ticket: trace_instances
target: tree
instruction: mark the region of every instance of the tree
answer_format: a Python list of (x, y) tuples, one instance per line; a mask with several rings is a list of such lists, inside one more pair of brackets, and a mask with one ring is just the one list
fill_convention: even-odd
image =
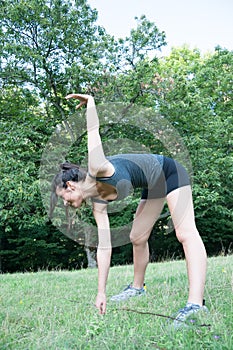
[[(123, 140), (125, 149), (132, 149), (130, 140), (154, 152), (171, 155), (180, 160), (191, 159), (194, 199), (198, 226), (210, 254), (218, 253), (223, 247), (226, 251), (230, 250), (232, 226), (232, 201), (231, 197), (232, 167), (232, 52), (217, 48), (214, 54), (202, 57), (198, 50), (190, 50), (186, 47), (174, 49), (169, 57), (157, 59), (156, 52), (165, 44), (165, 33), (159, 31), (155, 24), (147, 20), (145, 16), (136, 19), (138, 25), (131, 32), (129, 37), (117, 41), (96, 24), (97, 12), (91, 9), (87, 1), (31, 0), (1, 1), (0, 26), (0, 85), (0, 135), (1, 145), (0, 180), (2, 191), (0, 197), (0, 231), (2, 270), (35, 269), (46, 266), (68, 268), (87, 266), (85, 249), (61, 234), (47, 219), (47, 215), (41, 199), (39, 180), (42, 153), (46, 148), (54, 132), (61, 140), (65, 132), (71, 149), (62, 149), (62, 143), (55, 149), (57, 163), (66, 159), (82, 163), (87, 152), (84, 118), (71, 121), (68, 117), (75, 112), (63, 97), (69, 92), (83, 91), (93, 94), (97, 102), (123, 102), (121, 120), (102, 122), (100, 130), (105, 144), (110, 139)], [(162, 218), (158, 223), (150, 242), (152, 254), (166, 252), (180, 256), (179, 246), (174, 236), (166, 233), (167, 218)], [(124, 224), (132, 219), (137, 204), (134, 197), (119, 217), (114, 212), (109, 216), (113, 227)], [(163, 124), (158, 126), (157, 139), (139, 122), (141, 105), (153, 113), (148, 112), (146, 124), (155, 123), (158, 114)], [(118, 255), (113, 256), (113, 261), (118, 262), (120, 255), (128, 263), (129, 246), (116, 248)], [(93, 223), (91, 214), (84, 208), (85, 221)], [(167, 132), (174, 133), (173, 138), (164, 140)], [(104, 117), (105, 103), (98, 105)], [(118, 141), (114, 148), (121, 150), (121, 145)], [(53, 160), (45, 157), (48, 167)], [(78, 124), (78, 138), (74, 131)], [(119, 112), (113, 108), (110, 113)]]
[[(96, 73), (104, 69), (101, 60), (105, 55), (105, 51), (112, 39), (106, 35), (105, 30), (95, 24), (97, 17), (97, 12), (91, 9), (86, 1), (53, 0), (49, 1), (43, 0), (17, 1), (7, 0), (3, 2), (0, 20), (1, 36), (2, 68), (0, 77), (2, 84), (26, 86), (35, 89), (46, 104), (48, 113), (51, 118), (57, 115), (64, 118), (63, 98), (69, 90), (80, 91), (83, 84), (93, 81)], [(51, 103), (54, 109), (48, 108)]]
[(37, 96), (30, 91), (19, 88), (13, 88), (0, 92), (0, 140), (1, 144), (0, 177), (1, 190), (0, 201), (0, 241), (1, 271), (13, 272), (17, 270), (35, 270), (42, 267), (54, 268), (59, 267), (74, 267), (86, 264), (84, 250), (74, 242), (70, 242), (48, 222), (47, 216), (42, 204), (39, 189), (38, 168), (40, 164), (41, 152), (46, 142), (46, 136), (49, 132), (49, 126), (46, 115), (41, 109)]
[[(42, 0), (18, 1), (7, 0), (2, 2), (0, 18), (1, 54), (1, 60), (0, 83), (2, 87), (1, 100), (1, 124), (2, 158), (6, 161), (1, 163), (1, 183), (3, 192), (1, 198), (1, 231), (2, 253), (5, 259), (3, 265), (7, 270), (6, 255), (10, 256), (9, 249), (16, 254), (16, 260), (19, 255), (17, 251), (25, 245), (25, 241), (30, 239), (34, 246), (46, 248), (44, 243), (40, 244), (37, 235), (40, 226), (41, 239), (44, 240), (43, 235), (50, 236), (51, 227), (46, 222), (46, 217), (40, 197), (38, 182), (38, 172), (42, 150), (57, 123), (63, 121), (72, 138), (73, 135), (65, 116), (67, 108), (63, 98), (69, 90), (80, 90), (82, 85), (88, 84), (88, 80), (94, 80), (98, 70), (102, 70), (101, 59), (106, 49), (106, 43), (111, 38), (105, 35), (104, 29), (95, 25), (97, 13), (88, 6), (86, 1), (46, 1)], [(47, 249), (55, 249), (54, 240)], [(32, 255), (25, 251), (25, 255), (21, 255), (22, 259)], [(21, 265), (15, 264), (16, 269)], [(32, 237), (28, 237), (29, 231)], [(52, 266), (58, 262), (53, 262)]]
[[(192, 164), (193, 172), (192, 177), (195, 209), (198, 228), (205, 242), (209, 254), (215, 254), (222, 250), (226, 252), (231, 251), (232, 213), (232, 201), (230, 197), (232, 177), (232, 96), (232, 65), (233, 53), (218, 47), (214, 54), (201, 57), (199, 50), (190, 50), (186, 47), (173, 49), (170, 55), (150, 69), (155, 72), (153, 79), (147, 85), (144, 91), (148, 105), (155, 104), (157, 108), (176, 129), (179, 133), (187, 148)], [(179, 153), (182, 149), (178, 143), (175, 157), (179, 157)]]
[(155, 24), (147, 19), (145, 15), (143, 15), (139, 18), (135, 16), (136, 24), (136, 28), (130, 31), (130, 36), (111, 43), (111, 50), (108, 50), (106, 58), (109, 60), (109, 65), (105, 67), (103, 76), (98, 78), (97, 85), (95, 80), (89, 85), (89, 92), (94, 94), (97, 100), (104, 101), (132, 103), (136, 102), (140, 103), (144, 100), (139, 98), (142, 96), (142, 83), (151, 78), (151, 67), (150, 62), (157, 62), (157, 53), (161, 48), (161, 47), (166, 45), (166, 37), (165, 32), (159, 30)]
[[(206, 57), (205, 62), (202, 66), (197, 77), (197, 84), (201, 89), (202, 97), (211, 112), (212, 118), (205, 125), (209, 132), (206, 138), (206, 142), (201, 155), (199, 159), (200, 169), (197, 173), (197, 178), (201, 178), (201, 184), (198, 182), (202, 187), (201, 195), (197, 204), (200, 210), (199, 215), (199, 223), (206, 235), (206, 240), (208, 243), (210, 252), (215, 252), (216, 248), (226, 253), (231, 251), (233, 223), (232, 217), (233, 213), (232, 188), (233, 161), (232, 150), (233, 122), (232, 110), (233, 104), (233, 93), (232, 89), (233, 75), (232, 69), (233, 65), (233, 52), (217, 47), (214, 54)], [(203, 206), (203, 195), (207, 196), (207, 205)], [(202, 154), (205, 154), (205, 160), (202, 159)]]

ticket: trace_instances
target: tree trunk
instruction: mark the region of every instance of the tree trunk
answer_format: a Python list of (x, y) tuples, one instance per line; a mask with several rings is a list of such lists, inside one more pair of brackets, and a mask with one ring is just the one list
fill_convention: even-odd
[(88, 268), (95, 268), (97, 267), (96, 256), (96, 249), (90, 249), (89, 247), (85, 247), (86, 254), (87, 256), (88, 264)]

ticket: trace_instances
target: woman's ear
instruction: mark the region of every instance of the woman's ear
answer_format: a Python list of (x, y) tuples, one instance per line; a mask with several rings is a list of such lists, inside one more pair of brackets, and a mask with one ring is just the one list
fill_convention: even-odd
[(73, 191), (76, 189), (76, 188), (73, 182), (69, 181), (66, 182), (67, 188), (68, 188)]

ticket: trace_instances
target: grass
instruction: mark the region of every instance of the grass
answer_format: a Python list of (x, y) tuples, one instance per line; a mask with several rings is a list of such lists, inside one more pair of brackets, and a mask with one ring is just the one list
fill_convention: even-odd
[[(124, 310), (124, 307), (138, 311), (156, 313), (170, 316), (186, 303), (187, 295), (187, 282), (185, 261), (175, 261), (149, 264), (146, 277), (147, 287), (147, 297), (142, 297), (119, 304), (108, 303), (108, 309), (106, 315), (99, 315), (94, 306), (97, 282), (97, 270), (61, 271), (48, 272), (8, 274), (0, 275), (0, 321), (1, 325), (0, 336), (0, 350), (21, 350), (97, 350), (101, 349), (118, 350), (144, 349), (173, 350), (181, 349), (190, 350), (216, 349), (228, 350), (233, 349), (232, 328), (233, 307), (232, 302), (232, 274), (233, 256), (208, 258), (208, 272), (205, 296), (210, 313), (199, 316), (195, 323), (190, 323), (190, 327), (177, 331), (173, 329), (170, 322), (165, 318), (153, 315), (141, 314)], [(133, 266), (120, 266), (111, 268), (108, 284), (108, 297), (120, 291), (124, 285), (132, 280)]]

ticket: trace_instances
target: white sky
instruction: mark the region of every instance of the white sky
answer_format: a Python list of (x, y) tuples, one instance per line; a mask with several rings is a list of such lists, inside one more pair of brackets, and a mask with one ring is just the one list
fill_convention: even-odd
[(145, 13), (148, 20), (154, 22), (160, 31), (165, 31), (168, 44), (162, 51), (164, 55), (168, 54), (171, 47), (181, 46), (186, 43), (192, 48), (199, 48), (202, 52), (213, 51), (215, 46), (219, 45), (229, 50), (233, 50), (233, 0), (137, 0), (87, 0), (92, 8), (96, 8), (99, 14), (98, 23), (104, 27), (108, 33), (113, 35), (117, 38), (124, 38), (130, 34), (130, 30), (136, 26), (135, 16), (139, 17)]

